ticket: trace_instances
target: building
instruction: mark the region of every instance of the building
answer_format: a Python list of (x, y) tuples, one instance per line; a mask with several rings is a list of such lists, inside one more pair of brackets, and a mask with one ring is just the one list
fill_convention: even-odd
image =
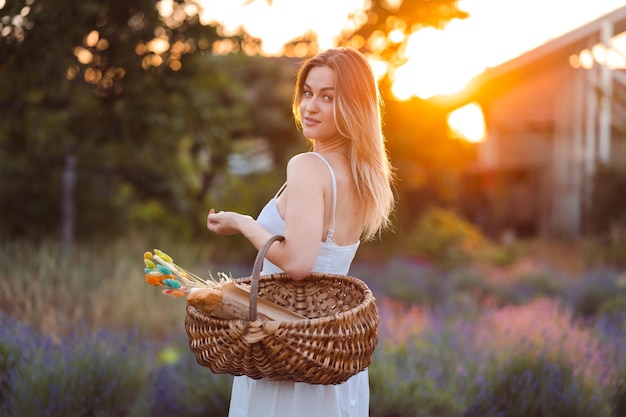
[(463, 206), (469, 218), (494, 235), (510, 232), (524, 236), (578, 237), (584, 232), (585, 214), (592, 205), (592, 180), (600, 166), (626, 164), (626, 70), (626, 57), (620, 45), (626, 45), (626, 8), (625, 6), (501, 65), (489, 69), (474, 79), (463, 92), (456, 95), (431, 99), (433, 103), (453, 110), (471, 102), (481, 105), (485, 119), (487, 136), (479, 145), (476, 165), (465, 179)]

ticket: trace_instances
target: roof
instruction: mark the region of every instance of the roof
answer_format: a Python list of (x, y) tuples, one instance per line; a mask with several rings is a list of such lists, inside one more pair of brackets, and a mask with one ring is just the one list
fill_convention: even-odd
[(560, 37), (554, 39), (497, 66), (489, 68), (471, 80), (465, 89), (456, 94), (435, 96), (427, 101), (442, 107), (452, 110), (472, 101), (480, 101), (481, 97), (488, 95), (492, 92), (500, 89), (503, 84), (510, 85), (523, 78), (550, 67), (561, 65), (569, 62), (569, 57), (600, 42), (603, 25), (607, 22), (613, 25), (613, 34), (618, 34), (626, 31), (626, 5), (594, 20)]

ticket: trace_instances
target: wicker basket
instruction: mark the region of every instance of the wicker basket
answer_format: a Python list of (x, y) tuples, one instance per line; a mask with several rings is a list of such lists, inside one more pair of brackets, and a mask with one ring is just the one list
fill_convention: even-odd
[[(313, 273), (301, 281), (293, 280), (283, 273), (259, 276), (265, 254), (272, 243), (277, 240), (283, 240), (282, 236), (275, 236), (262, 247), (257, 256), (251, 277), (237, 279), (236, 282), (250, 284), (250, 320), (230, 320), (218, 319), (202, 313), (188, 304), (185, 325), (190, 347), (200, 365), (210, 368), (212, 372), (236, 375), (246, 375), (251, 378), (319, 384), (339, 384), (368, 367), (378, 340), (378, 312), (372, 293), (365, 283), (354, 277), (340, 275)], [(273, 302), (308, 318), (286, 322), (256, 320), (256, 293), (259, 297)]]

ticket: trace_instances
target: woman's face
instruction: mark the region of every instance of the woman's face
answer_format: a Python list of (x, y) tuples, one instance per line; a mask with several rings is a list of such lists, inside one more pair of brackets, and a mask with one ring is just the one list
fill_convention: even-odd
[(333, 70), (325, 66), (317, 66), (310, 69), (303, 84), (302, 98), (300, 104), (300, 110), (303, 134), (306, 138), (318, 141), (327, 141), (341, 137), (338, 132), (334, 115), (334, 99), (335, 95), (334, 84), (335, 75)]

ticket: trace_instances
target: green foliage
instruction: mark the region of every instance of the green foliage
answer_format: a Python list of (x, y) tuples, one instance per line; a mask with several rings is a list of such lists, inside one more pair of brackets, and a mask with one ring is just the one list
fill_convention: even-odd
[(523, 242), (513, 242), (508, 244), (492, 245), (486, 253), (487, 260), (495, 266), (500, 267), (505, 267), (510, 266), (520, 259), (525, 254), (527, 250)]
[(564, 360), (554, 359), (530, 353), (523, 353), (512, 358), (501, 366), (494, 367), (488, 375), (482, 388), (463, 415), (465, 417), (539, 417), (543, 416), (560, 417), (610, 416), (606, 402), (598, 396), (595, 387), (585, 383), (583, 377), (575, 373), (573, 367)]
[(425, 259), (439, 267), (448, 269), (467, 265), (478, 257), (487, 247), (488, 241), (476, 227), (464, 220), (453, 212), (448, 210), (437, 208), (432, 208), (422, 215), (419, 219), (416, 226), (411, 232), (407, 240), (407, 248), (408, 252)]
[[(75, 208), (76, 231), (79, 237), (115, 234), (130, 227), (136, 218), (135, 205), (159, 204), (170, 217), (180, 217), (179, 221), (162, 225), (182, 229), (185, 234), (202, 232), (200, 218), (206, 214), (206, 195), (228, 171), (233, 142), (248, 138), (265, 138), (272, 141), (269, 156), (281, 164), (298, 141), (290, 112), (293, 66), (289, 62), (235, 54), (220, 57), (209, 53), (212, 43), (220, 39), (215, 26), (200, 26), (196, 16), (186, 16), (183, 20), (159, 16), (155, 0), (135, 0), (120, 3), (96, 0), (66, 3), (62, 6), (51, 0), (41, 0), (23, 18), (24, 24), (4, 25), (4, 31), (11, 27), (10, 35), (0, 37), (2, 72), (0, 79), (0, 110), (9, 117), (0, 118), (0, 213), (6, 221), (0, 224), (0, 236), (37, 238), (57, 236), (61, 228), (63, 200)], [(12, 22), (30, 2), (14, 1), (0, 9), (0, 13)], [(149, 44), (156, 38), (169, 41), (167, 50), (159, 54), (149, 51)], [(75, 177), (74, 195), (64, 196), (63, 175)], [(75, 170), (67, 172), (64, 167), (72, 157), (76, 162)], [(184, 5), (175, 2), (172, 7), (180, 9)]]
[[(0, 79), (0, 112), (11, 117), (0, 118), (0, 214), (5, 220), (0, 226), (0, 236), (37, 238), (57, 236), (62, 228), (62, 202), (75, 208), (75, 229), (78, 237), (89, 238), (99, 234), (113, 235), (134, 226), (134, 221), (145, 214), (145, 207), (160, 206), (163, 212), (181, 219), (164, 224), (187, 235), (200, 234), (199, 219), (204, 216), (213, 191), (228, 175), (229, 158), (235, 153), (233, 142), (254, 138), (265, 138), (277, 168), (281, 169), (289, 156), (305, 147), (293, 125), (290, 104), (297, 59), (248, 57), (241, 52), (254, 50), (254, 41), (244, 33), (226, 39), (233, 52), (229, 57), (212, 55), (212, 45), (225, 39), (217, 26), (200, 24), (198, 16), (187, 13), (186, 2), (172, 2), (172, 15), (159, 16), (157, 0), (56, 2), (52, 0), (8, 1), (0, 11), (4, 36), (0, 37), (0, 59), (3, 75)], [(424, 175), (435, 172), (427, 183), (437, 183), (437, 193), (453, 196), (454, 178), (447, 170), (448, 166), (461, 167), (467, 160), (467, 149), (460, 151), (459, 143), (445, 140), (445, 115), (419, 105), (427, 125), (415, 129), (414, 106), (394, 101), (389, 92), (390, 84), (382, 84), (388, 103), (386, 130), (394, 159), (403, 175), (412, 173), (414, 164), (425, 167)], [(384, 2), (372, 2), (366, 13), (371, 17), (350, 37), (361, 39), (392, 30), (412, 31), (418, 25), (439, 26), (450, 19), (467, 17), (454, 0), (404, 1), (395, 8)], [(402, 226), (419, 203), (411, 199), (415, 181), (411, 177), (408, 189), (400, 191), (406, 203), (400, 210)], [(74, 195), (64, 197), (63, 177), (69, 160), (76, 160)], [(370, 51), (402, 61), (400, 44), (389, 44), (385, 51)], [(164, 52), (153, 52), (149, 45), (157, 38), (168, 43)], [(244, 211), (253, 213), (256, 207), (252, 202)], [(429, 140), (428, 146), (414, 146), (419, 141)], [(264, 195), (273, 195), (272, 183)], [(441, 140), (432, 141), (438, 130)]]

